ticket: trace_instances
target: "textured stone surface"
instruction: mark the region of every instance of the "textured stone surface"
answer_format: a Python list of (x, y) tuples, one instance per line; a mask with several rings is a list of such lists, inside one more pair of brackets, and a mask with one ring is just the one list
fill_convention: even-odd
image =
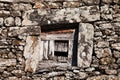
[(78, 55), (77, 53), (78, 57), (77, 56), (78, 60), (78, 66), (81, 67), (89, 67), (92, 60), (93, 46), (93, 41), (94, 29), (92, 24), (84, 23), (80, 23), (79, 26), (78, 42)]
[(14, 18), (13, 17), (9, 17), (7, 18), (6, 18), (4, 22), (6, 26), (14, 26)]
[(26, 40), (26, 44), (24, 52), (24, 56), (26, 60), (26, 65), (25, 69), (26, 71), (35, 72), (36, 69), (39, 61), (43, 58), (42, 57), (41, 55), (43, 54), (40, 54), (40, 37), (38, 36), (39, 37), (35, 36), (28, 36)]
[(0, 26), (3, 25), (3, 18), (0, 18)]
[[(120, 44), (119, 46), (120, 40), (120, 1), (118, 0), (0, 0), (0, 79), (3, 80), (59, 80), (77, 80), (82, 79), (87, 80), (103, 80), (101, 79), (107, 80), (111, 79), (112, 80), (119, 80), (120, 72), (119, 65), (120, 67)], [(78, 47), (78, 57), (76, 56), (78, 61), (79, 67), (78, 66), (74, 67), (70, 65), (62, 65), (66, 63), (62, 63), (58, 66), (56, 62), (54, 61), (48, 64), (41, 58), (43, 57), (42, 52), (43, 45), (39, 44), (40, 42), (40, 38), (41, 34), (40, 30), (43, 30), (43, 26), (46, 30), (52, 28), (58, 29), (57, 28), (63, 29), (64, 28), (66, 29), (66, 24), (70, 25), (73, 27), (67, 27), (67, 28), (72, 29), (78, 28), (73, 26), (80, 24), (83, 27), (79, 27), (79, 37), (78, 35), (79, 43), (77, 47)], [(39, 70), (35, 71), (39, 59), (41, 63), (44, 63), (48, 65), (42, 65), (44, 64), (39, 65), (46, 69)], [(95, 33), (93, 39), (91, 39), (93, 34), (91, 30)], [(32, 71), (36, 72), (33, 74), (29, 72), (34, 72)], [(86, 68), (81, 68), (83, 67), (88, 67)], [(46, 26), (50, 26), (49, 28)], [(75, 38), (78, 36), (74, 36)], [(93, 46), (94, 44), (94, 48), (92, 48)], [(80, 54), (81, 57), (79, 57)], [(69, 64), (72, 62), (68, 63)]]
[(95, 51), (97, 58), (107, 57), (112, 56), (112, 53), (110, 49), (109, 48), (105, 48), (103, 49), (96, 49)]
[(0, 66), (15, 66), (16, 64), (16, 59), (2, 59), (1, 57), (0, 62)]
[(111, 76), (106, 75), (102, 75), (100, 76), (94, 76), (87, 79), (88, 80), (108, 80), (106, 79), (110, 80), (109, 79), (115, 80), (119, 80), (120, 78), (119, 76), (109, 75)]
[(16, 17), (15, 20), (15, 25), (17, 26), (21, 26), (22, 22), (21, 24), (21, 19), (18, 17)]
[(106, 74), (117, 74), (117, 70), (105, 70)]
[(120, 51), (120, 43), (114, 43), (113, 45), (112, 43), (112, 48)]
[[(86, 7), (72, 8), (58, 9), (44, 10), (46, 9), (42, 10), (44, 9), (39, 9), (36, 11), (31, 10), (33, 11), (26, 11), (24, 15), (26, 17), (23, 17), (24, 19), (22, 23), (24, 24), (22, 25), (29, 25), (34, 24), (32, 25), (37, 25), (37, 23), (42, 24), (46, 24), (65, 23), (65, 22), (70, 23), (79, 22), (84, 21), (82, 22), (93, 21), (98, 20), (100, 19), (100, 15), (98, 11), (99, 9), (99, 7), (97, 6), (88, 6), (90, 7), (84, 6)], [(42, 23), (39, 23), (40, 22)]]

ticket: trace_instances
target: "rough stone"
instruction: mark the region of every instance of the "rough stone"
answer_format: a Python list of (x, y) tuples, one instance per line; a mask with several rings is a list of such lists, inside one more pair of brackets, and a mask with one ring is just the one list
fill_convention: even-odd
[(15, 59), (16, 58), (15, 53), (14, 55), (11, 51), (10, 53), (9, 51), (8, 58), (13, 59)]
[(26, 65), (25, 69), (26, 71), (35, 72), (36, 69), (39, 61), (42, 60), (42, 54), (38, 54), (40, 53), (40, 37), (32, 36), (28, 36), (26, 40), (27, 43), (26, 44), (24, 52), (24, 56), (26, 60)]
[(11, 36), (19, 36), (17, 35), (24, 37), (28, 35), (30, 36), (35, 35), (40, 35), (40, 26), (36, 26), (32, 27), (34, 26), (30, 26), (28, 27), (13, 27), (9, 28), (9, 30), (8, 35)]
[(60, 23), (66, 22), (69, 23), (67, 22), (71, 23), (84, 21), (85, 22), (99, 20), (100, 18), (100, 13), (98, 12), (99, 8), (98, 6), (88, 6), (90, 7), (84, 6), (86, 7), (75, 8), (71, 8), (59, 9), (55, 9), (47, 10), (39, 9), (36, 11), (32, 10), (30, 11), (26, 11), (23, 18), (24, 19), (22, 23), (24, 25), (29, 25), (34, 24), (32, 25), (37, 25), (38, 22), (42, 22), (38, 24), (45, 24), (43, 23), (50, 24), (54, 24), (59, 22)]
[(101, 36), (103, 36), (102, 32), (95, 32), (95, 34), (94, 34), (96, 37)]
[(14, 18), (13, 17), (9, 17), (7, 18), (6, 18), (4, 22), (6, 26), (14, 26)]
[(12, 75), (10, 74), (12, 73), (5, 71), (4, 71), (2, 75), (2, 76), (6, 78)]
[(111, 64), (115, 62), (115, 59), (110, 57), (105, 57), (107, 58), (101, 58), (100, 61), (101, 64), (107, 64), (105, 65), (110, 64)]
[(6, 17), (7, 15), (7, 18), (10, 14), (10, 12), (5, 10), (0, 10), (0, 17)]
[(0, 26), (4, 25), (3, 24), (3, 18), (0, 18)]
[(112, 20), (113, 18), (112, 13), (111, 15), (112, 12), (110, 8), (109, 9), (109, 5), (103, 5), (105, 6), (101, 6), (101, 17), (106, 20)]
[(77, 59), (78, 63), (78, 66), (81, 67), (89, 67), (92, 60), (92, 53), (93, 47), (93, 43), (94, 29), (92, 24), (85, 23), (87, 24), (83, 23), (80, 23), (79, 28), (79, 32), (78, 37), (79, 35), (78, 42), (78, 55), (77, 53), (78, 57), (78, 61)]
[(17, 26), (21, 26), (21, 19), (18, 17), (16, 17), (15, 20), (15, 25)]
[(21, 3), (19, 4), (13, 4), (12, 7), (14, 10), (21, 10), (19, 11), (31, 10), (32, 9), (32, 5), (31, 4), (27, 4)]
[(80, 2), (76, 2), (78, 1), (74, 2), (63, 2), (63, 7), (79, 7), (80, 6)]
[(88, 74), (84, 72), (79, 72), (78, 75), (79, 75), (79, 79), (86, 79), (88, 76)]
[(114, 56), (114, 57), (119, 58), (120, 58), (120, 52), (119, 51), (115, 51), (113, 52)]
[(120, 43), (115, 43), (111, 45), (113, 49), (115, 49), (119, 51), (120, 51)]
[(21, 80), (19, 78), (15, 77), (8, 77), (8, 80)]
[(110, 76), (106, 75), (101, 75), (99, 76), (95, 76), (87, 78), (87, 80), (109, 80), (110, 79), (115, 80), (119, 80), (120, 78), (119, 76), (109, 75)]
[(102, 2), (107, 3), (112, 3), (112, 0), (102, 0)]
[(21, 70), (13, 70), (11, 73), (18, 77), (23, 77), (21, 76), (25, 73)]
[(105, 48), (103, 49), (97, 49), (96, 48), (95, 53), (97, 57), (97, 58), (108, 57), (112, 56), (112, 53), (110, 49), (109, 48)]
[(16, 64), (16, 59), (4, 59), (0, 58), (0, 66), (15, 66)]
[(105, 70), (106, 74), (117, 74), (117, 70)]
[(118, 58), (117, 61), (118, 64), (120, 64), (120, 58)]
[(85, 71), (91, 72), (95, 70), (95, 69), (96, 68), (93, 67), (85, 69)]
[(100, 0), (83, 0), (84, 3), (88, 5), (97, 4), (99, 4)]
[(99, 43), (98, 41), (97, 47), (104, 48), (105, 47), (109, 47), (109, 42), (105, 41), (100, 41)]

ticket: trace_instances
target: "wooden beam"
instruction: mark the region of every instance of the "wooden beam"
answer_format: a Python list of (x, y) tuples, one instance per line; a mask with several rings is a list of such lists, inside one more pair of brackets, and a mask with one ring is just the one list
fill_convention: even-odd
[(68, 33), (66, 34), (49, 34), (41, 35), (41, 39), (44, 40), (73, 40), (74, 38), (74, 34), (72, 33)]

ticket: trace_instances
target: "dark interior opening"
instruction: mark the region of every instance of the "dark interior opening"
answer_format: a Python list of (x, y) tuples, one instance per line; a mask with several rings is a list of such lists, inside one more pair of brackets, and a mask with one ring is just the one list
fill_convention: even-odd
[(57, 56), (68, 57), (68, 44), (69, 44), (68, 40), (55, 40), (55, 50), (54, 55)]
[(55, 51), (54, 55), (56, 56), (67, 57), (68, 57), (68, 52), (65, 52)]
[(57, 24), (43, 25), (41, 27), (41, 32), (47, 32), (54, 31), (63, 30), (74, 29), (78, 27), (79, 23), (63, 23), (61, 24)]

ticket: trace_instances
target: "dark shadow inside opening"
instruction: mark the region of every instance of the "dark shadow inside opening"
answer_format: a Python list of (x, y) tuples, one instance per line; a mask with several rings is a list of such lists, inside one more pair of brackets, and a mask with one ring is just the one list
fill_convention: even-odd
[(54, 55), (56, 56), (67, 57), (68, 57), (68, 52), (65, 52), (55, 51)]
[(73, 44), (73, 49), (72, 62), (72, 66), (77, 66), (77, 57), (78, 45), (78, 28), (76, 28), (75, 31)]

